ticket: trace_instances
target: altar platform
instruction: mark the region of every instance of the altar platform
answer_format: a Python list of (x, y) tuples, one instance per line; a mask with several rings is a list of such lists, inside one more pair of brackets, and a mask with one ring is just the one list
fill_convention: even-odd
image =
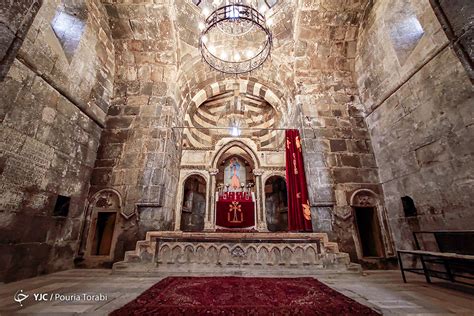
[(358, 271), (358, 266), (350, 263), (348, 254), (340, 252), (337, 244), (328, 240), (327, 233), (282, 233), (248, 232), (229, 233), (225, 232), (196, 232), (164, 231), (152, 231), (147, 233), (145, 240), (137, 242), (135, 250), (126, 252), (124, 261), (115, 263), (113, 267), (114, 273), (148, 274), (171, 273), (198, 273), (268, 275), (283, 273), (287, 275), (313, 275), (319, 272), (328, 270), (341, 272), (352, 271)]

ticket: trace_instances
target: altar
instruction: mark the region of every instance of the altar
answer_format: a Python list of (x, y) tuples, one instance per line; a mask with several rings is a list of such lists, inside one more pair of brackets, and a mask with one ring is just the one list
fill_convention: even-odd
[(216, 204), (216, 224), (217, 228), (255, 228), (255, 198), (253, 192), (223, 192), (221, 193), (217, 193)]
[[(228, 141), (224, 139), (216, 145), (216, 149), (202, 157), (202, 163), (207, 165), (203, 168), (195, 167), (197, 154), (194, 150), (191, 155), (184, 157), (186, 165), (180, 171), (179, 188), (176, 199), (174, 230), (186, 232), (213, 232), (217, 231), (233, 233), (259, 231), (287, 231), (287, 196), (285, 176), (284, 157), (283, 152), (265, 154), (267, 158), (263, 159), (257, 155), (258, 151), (256, 146), (239, 141)], [(268, 158), (279, 166), (269, 165)]]

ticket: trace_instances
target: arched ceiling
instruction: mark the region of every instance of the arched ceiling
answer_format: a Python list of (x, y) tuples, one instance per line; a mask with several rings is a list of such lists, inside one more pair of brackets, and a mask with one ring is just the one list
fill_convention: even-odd
[[(167, 2), (123, 0), (119, 2), (112, 0), (103, 0), (108, 13), (119, 65), (133, 66), (133, 64), (150, 65), (152, 76), (160, 76), (161, 80), (168, 82), (166, 94), (174, 99), (178, 107), (177, 120), (184, 117), (195, 94), (211, 84), (229, 79), (253, 80), (262, 85), (269, 87), (278, 94), (285, 108), (277, 110), (288, 113), (285, 123), (289, 126), (295, 126), (298, 116), (298, 103), (315, 104), (322, 102), (327, 104), (338, 102), (334, 98), (343, 97), (338, 95), (342, 80), (346, 87), (352, 80), (358, 28), (369, 0), (281, 0), (264, 14), (273, 21), (271, 28), (274, 41), (271, 57), (261, 68), (249, 74), (240, 76), (224, 75), (213, 70), (203, 62), (198, 49), (199, 31), (198, 25), (204, 18), (201, 9), (190, 0), (179, 0)], [(139, 67), (138, 75), (148, 70)], [(117, 73), (127, 74), (127, 68)], [(175, 123), (181, 125), (183, 121)]]
[(275, 129), (281, 126), (284, 115), (281, 111), (278, 98), (270, 91), (264, 87), (246, 82), (232, 81), (223, 84), (212, 84), (208, 90), (201, 90), (194, 98), (186, 112), (184, 125), (188, 127), (184, 131), (183, 144), (184, 148), (211, 148), (220, 138), (232, 136), (246, 137), (254, 139), (259, 147), (263, 149), (276, 147), (282, 133)]

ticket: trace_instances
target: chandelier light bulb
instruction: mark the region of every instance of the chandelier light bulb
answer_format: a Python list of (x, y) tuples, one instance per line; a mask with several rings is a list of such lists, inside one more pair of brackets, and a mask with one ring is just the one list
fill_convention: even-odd
[(205, 27), (205, 24), (203, 22), (199, 22), (198, 27), (200, 31), (203, 31)]
[(207, 16), (211, 13), (210, 12), (208, 8), (204, 8), (202, 11), (202, 12), (205, 17), (209, 17)]
[(202, 38), (202, 41), (205, 45), (208, 41), (208, 37), (204, 35)]
[(261, 6), (259, 11), (262, 13), (265, 13), (267, 11), (267, 7), (264, 5)]
[(273, 24), (273, 19), (271, 18), (267, 20), (267, 24), (268, 26), (272, 26)]
[(251, 58), (253, 55), (253, 53), (250, 49), (245, 52), (245, 56), (248, 58)]
[(224, 50), (220, 55), (221, 59), (222, 59), (226, 60), (228, 56), (226, 52)]
[(235, 53), (237, 54), (234, 54), (234, 60), (238, 62), (239, 60), (240, 62), (241, 57), (239, 53)]

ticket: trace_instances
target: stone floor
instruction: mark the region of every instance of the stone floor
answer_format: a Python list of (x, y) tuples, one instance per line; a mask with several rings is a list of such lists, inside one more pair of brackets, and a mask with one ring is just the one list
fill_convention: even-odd
[[(84, 313), (90, 315), (104, 315), (126, 304), (165, 276), (149, 277), (140, 277), (113, 275), (110, 270), (71, 270), (6, 284), (0, 284), (0, 315), (23, 314), (29, 314), (68, 315), (78, 313)], [(448, 315), (452, 314), (467, 315), (474, 315), (474, 290), (438, 281), (434, 284), (427, 284), (420, 276), (408, 274), (409, 283), (403, 284), (398, 271), (370, 271), (363, 274), (318, 274), (316, 278), (345, 295), (386, 315)], [(45, 297), (46, 301), (35, 301), (33, 293), (74, 294), (80, 294), (78, 300), (66, 302), (56, 300), (49, 295)], [(102, 294), (108, 297), (100, 301), (84, 301), (81, 293), (94, 294)], [(23, 303), (23, 307), (13, 299), (15, 294), (19, 289), (30, 296)]]

